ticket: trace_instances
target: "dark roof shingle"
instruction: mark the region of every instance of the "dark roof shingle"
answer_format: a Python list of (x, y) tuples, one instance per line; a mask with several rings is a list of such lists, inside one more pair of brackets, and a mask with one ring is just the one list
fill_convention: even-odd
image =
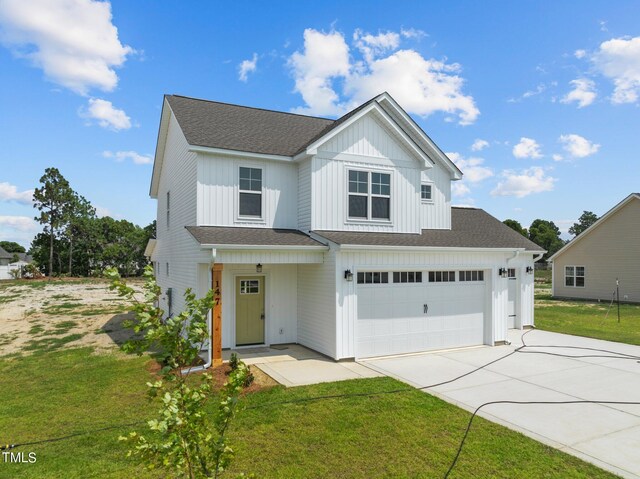
[(521, 235), (481, 209), (452, 207), (452, 230), (436, 229), (428, 229), (422, 230), (421, 234), (357, 232), (341, 231), (312, 231), (320, 236), (338, 244), (381, 246), (438, 247), (481, 248), (524, 248), (525, 250), (543, 252), (542, 248)]
[(335, 123), (333, 120), (235, 105), (168, 94), (166, 98), (187, 140), (190, 145), (272, 155), (293, 156), (319, 134)]
[(298, 230), (285, 229), (231, 227), (203, 226), (186, 226), (186, 228), (196, 241), (202, 245), (239, 245), (246, 246), (250, 245), (263, 246), (324, 246), (324, 245)]

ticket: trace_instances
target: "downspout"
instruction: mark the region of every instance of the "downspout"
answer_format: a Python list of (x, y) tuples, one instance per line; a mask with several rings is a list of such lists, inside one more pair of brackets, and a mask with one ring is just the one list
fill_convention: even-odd
[(541, 252), (543, 253), (540, 253), (536, 256), (533, 258), (533, 263), (534, 263), (544, 256), (545, 252)]

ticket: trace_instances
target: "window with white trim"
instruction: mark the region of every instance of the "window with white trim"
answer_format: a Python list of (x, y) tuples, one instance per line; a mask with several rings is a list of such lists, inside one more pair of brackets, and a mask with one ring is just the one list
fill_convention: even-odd
[(411, 272), (404, 271), (400, 272), (393, 272), (393, 283), (422, 283), (422, 272), (417, 272), (409, 271)]
[(259, 294), (260, 292), (259, 284), (259, 280), (240, 280), (240, 294)]
[(421, 200), (424, 202), (432, 202), (433, 200), (433, 187), (431, 183), (422, 183), (421, 186)]
[(379, 220), (390, 221), (391, 177), (390, 173), (373, 172), (356, 170), (348, 170), (348, 218), (360, 220), (369, 220), (374, 221)]
[(239, 167), (239, 217), (262, 218), (262, 168)]
[(428, 275), (429, 277), (429, 282), (455, 282), (455, 271), (430, 271)]
[(170, 226), (170, 191), (167, 191), (166, 196), (166, 226), (168, 230)]
[(389, 281), (389, 272), (358, 272), (357, 277), (357, 284), (387, 284)]
[(565, 266), (565, 287), (585, 287), (585, 266)]
[(480, 281), (484, 281), (484, 271), (480, 270), (472, 270), (468, 271), (459, 271), (458, 275), (459, 277), (459, 281), (464, 282)]

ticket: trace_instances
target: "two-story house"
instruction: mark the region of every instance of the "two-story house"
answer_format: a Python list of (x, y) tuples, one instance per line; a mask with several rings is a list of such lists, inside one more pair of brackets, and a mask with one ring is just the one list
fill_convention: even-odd
[(542, 249), (480, 209), (451, 207), (451, 182), (461, 179), (462, 173), (388, 93), (383, 93), (337, 120), (331, 120), (171, 95), (164, 99), (150, 193), (158, 201), (157, 239), (147, 248), (165, 295), (163, 307), (170, 312), (181, 311), (183, 291), (189, 287), (202, 296), (212, 287), (220, 293), (221, 333), (222, 348), (261, 344), (298, 343), (338, 360), (505, 342), (508, 328), (521, 328), (533, 324), (533, 264)]

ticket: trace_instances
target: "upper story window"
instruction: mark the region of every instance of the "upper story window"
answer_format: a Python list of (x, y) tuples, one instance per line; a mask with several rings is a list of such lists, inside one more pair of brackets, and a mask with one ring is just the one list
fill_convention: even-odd
[(433, 201), (433, 197), (432, 184), (428, 183), (422, 183), (421, 186), (421, 200), (424, 202), (431, 202)]
[(240, 167), (239, 170), (239, 216), (245, 217), (262, 218), (262, 169), (258, 168)]
[(389, 173), (372, 172), (355, 170), (348, 170), (348, 216), (350, 219), (371, 220), (379, 220), (390, 221), (390, 202), (391, 194), (390, 190), (391, 176)]
[(170, 191), (167, 191), (166, 196), (166, 225), (168, 229), (170, 226)]

